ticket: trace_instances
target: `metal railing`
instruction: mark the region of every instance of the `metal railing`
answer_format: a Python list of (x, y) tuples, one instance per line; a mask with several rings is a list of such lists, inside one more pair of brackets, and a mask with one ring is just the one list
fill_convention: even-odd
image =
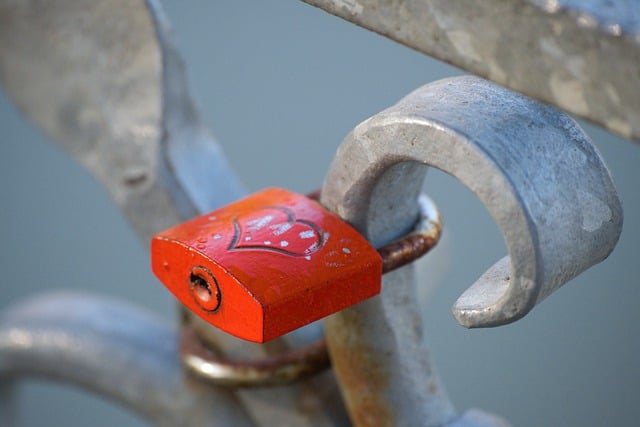
[[(163, 73), (159, 75), (157, 68), (151, 72), (152, 76), (163, 78), (154, 82), (144, 81), (140, 90), (151, 95), (155, 84), (163, 89), (160, 97), (155, 96), (157, 108), (159, 98), (164, 100), (164, 110), (140, 109), (136, 102), (140, 99), (125, 99), (131, 102), (131, 110), (127, 111), (121, 103), (123, 99), (111, 96), (122, 82), (118, 82), (112, 87), (99, 85), (108, 75), (86, 73), (81, 84), (88, 88), (87, 93), (99, 89), (98, 97), (72, 100), (76, 103), (99, 98), (107, 114), (115, 114), (104, 122), (98, 122), (98, 129), (102, 131), (106, 129), (113, 132), (105, 132), (105, 138), (101, 139), (102, 132), (95, 132), (93, 140), (101, 154), (114, 163), (105, 162), (96, 164), (91, 151), (71, 145), (75, 141), (86, 141), (87, 134), (73, 134), (86, 131), (85, 125), (96, 125), (90, 110), (82, 109), (73, 113), (72, 117), (80, 120), (73, 126), (66, 128), (60, 126), (55, 117), (46, 117), (47, 114), (59, 111), (58, 105), (74, 105), (62, 102), (65, 98), (65, 86), (52, 87), (46, 80), (47, 68), (57, 56), (57, 51), (52, 48), (44, 50), (52, 53), (52, 58), (35, 57), (42, 64), (31, 64), (25, 69), (16, 71), (12, 75), (20, 79), (33, 79), (44, 82), (45, 87), (31, 86), (23, 80), (7, 85), (8, 89), (35, 121), (57, 140), (67, 144), (66, 148), (74, 154), (101, 180), (110, 191), (113, 198), (122, 206), (139, 233), (143, 238), (147, 238), (150, 233), (163, 226), (178, 221), (180, 217), (189, 217), (194, 211), (210, 209), (214, 205), (223, 204), (240, 193), (239, 186), (228, 179), (231, 175), (214, 145), (205, 146), (204, 142), (211, 142), (210, 138), (191, 107), (181, 82), (181, 74), (179, 62), (173, 52), (171, 43), (165, 38), (162, 18), (153, 14), (157, 20), (159, 39), (162, 55), (147, 59), (148, 63), (141, 64), (123, 61), (124, 70), (116, 67), (126, 75), (126, 66), (131, 66), (131, 72), (144, 71), (147, 64), (159, 64), (158, 58), (163, 57)], [(176, 391), (164, 400), (165, 405), (151, 406), (147, 413), (141, 411), (150, 418), (167, 425), (179, 425), (185, 418), (184, 414), (189, 414), (189, 420), (195, 424), (203, 417), (211, 416), (222, 425), (239, 425), (243, 420), (234, 418), (242, 411), (233, 411), (234, 404), (254, 405), (254, 412), (266, 400), (272, 399), (274, 406), (283, 402), (294, 408), (295, 406), (291, 399), (297, 393), (291, 391), (268, 397), (269, 392), (259, 392), (252, 395), (249, 391), (240, 393), (240, 402), (226, 392), (221, 392), (208, 388), (204, 393), (204, 397), (196, 397), (183, 404), (173, 396), (192, 396)], [(54, 328), (57, 324), (44, 315), (65, 312), (65, 308), (86, 304), (88, 308), (97, 303), (100, 307), (93, 306), (92, 312), (103, 310), (110, 314), (108, 302), (101, 303), (86, 299), (79, 302), (70, 297), (60, 297), (51, 301), (35, 302), (23, 307), (22, 312), (16, 311), (17, 318), (25, 318), (38, 327)], [(161, 161), (160, 173), (156, 174), (158, 165), (152, 156), (148, 156), (145, 152), (135, 151), (123, 154), (115, 150), (109, 154), (113, 136), (137, 140), (142, 146), (153, 146), (160, 141), (158, 128), (153, 127), (159, 123), (152, 118), (162, 117), (162, 124), (168, 136), (159, 146), (166, 150), (167, 155), (165, 159), (176, 174), (168, 176), (162, 172), (163, 161)], [(105, 385), (93, 378), (73, 378), (73, 375), (81, 374), (80, 370), (71, 368), (79, 362), (71, 359), (67, 369), (64, 364), (56, 363), (49, 368), (61, 370), (59, 375), (79, 384), (91, 385), (103, 393), (114, 394), (124, 392), (127, 388), (117, 391), (110, 382), (114, 372), (105, 372)], [(133, 336), (144, 336), (142, 330), (146, 331), (153, 326), (138, 318), (130, 323), (140, 325), (141, 330), (140, 334), (126, 330), (120, 330), (116, 324), (108, 336), (113, 338), (118, 343), (116, 347), (126, 350), (126, 338), (131, 332)], [(162, 368), (161, 363), (170, 363), (171, 355), (178, 352), (168, 347), (165, 361), (157, 362), (146, 362), (140, 359), (141, 367), (132, 371), (140, 373), (140, 377), (157, 376), (157, 373), (145, 373), (143, 366), (153, 365)], [(70, 313), (68, 318), (60, 318), (63, 332), (69, 325), (76, 325), (79, 329), (92, 327), (80, 317), (74, 319), (75, 312), (66, 311)], [(144, 39), (143, 25), (139, 27), (141, 34), (132, 34), (130, 29), (145, 22), (148, 31), (154, 28), (150, 20), (144, 21), (142, 14), (131, 28), (124, 26), (127, 36), (134, 40)], [(48, 369), (45, 360), (58, 362), (52, 358), (54, 353), (49, 353), (44, 359), (34, 359), (38, 362), (27, 364), (26, 372), (35, 367), (44, 371)], [(201, 183), (205, 181), (223, 183), (223, 188), (216, 187), (214, 197)], [(125, 311), (107, 315), (102, 319), (136, 317), (136, 312), (129, 313)], [(161, 329), (157, 334), (150, 334), (157, 337), (158, 343), (170, 341), (167, 337), (169, 332)], [(59, 19), (68, 18), (71, 26), (78, 22), (78, 15), (60, 13)], [(14, 62), (20, 67), (21, 61), (30, 60), (33, 50), (24, 49), (25, 57)], [(318, 414), (323, 411), (314, 406), (312, 419), (319, 420), (326, 419)], [(14, 333), (12, 339), (17, 343), (28, 341), (28, 337), (21, 337)], [(257, 420), (264, 425), (273, 425), (274, 421), (266, 417)], [(213, 415), (205, 411), (197, 415), (202, 406), (218, 411)], [(165, 194), (170, 194), (170, 198), (176, 201), (175, 205), (166, 204)], [(139, 398), (143, 393), (134, 389), (128, 393)], [(116, 370), (122, 366), (115, 362), (106, 368)], [(40, 110), (32, 110), (29, 102), (37, 102)], [(25, 362), (30, 360), (23, 354), (19, 354), (18, 360)], [(160, 204), (165, 209), (149, 209), (149, 203), (154, 206)], [(117, 133), (123, 129), (133, 132), (122, 136)], [(140, 405), (149, 405), (149, 402), (128, 403), (133, 406)], [(40, 43), (42, 39), (34, 35), (32, 43)], [(38, 325), (39, 316), (44, 316), (44, 325)], [(178, 422), (168, 414), (173, 411), (174, 416), (179, 413)], [(36, 28), (52, 28), (41, 22)], [(89, 36), (96, 27), (87, 26)], [(146, 391), (154, 385), (142, 383)], [(89, 69), (94, 62), (94, 59), (87, 59)], [(143, 198), (139, 197), (142, 191), (151, 196)], [(111, 100), (117, 103), (117, 109), (110, 105)], [(50, 18), (51, 14), (43, 15), (39, 19)], [(41, 344), (51, 346), (50, 339)], [(253, 353), (256, 349), (250, 348), (245, 353)], [(220, 405), (207, 405), (212, 400)], [(162, 412), (158, 407), (165, 407), (168, 412)], [(333, 420), (341, 419), (339, 415), (333, 415)], [(29, 317), (30, 309), (35, 312), (34, 316)], [(69, 74), (67, 79), (71, 80), (76, 76)], [(146, 321), (158, 327), (156, 321)], [(88, 366), (87, 372), (97, 368)], [(140, 343), (132, 342), (133, 349)], [(153, 108), (154, 103), (148, 100), (148, 104)], [(176, 366), (169, 369), (167, 364), (167, 371), (175, 370)], [(127, 15), (138, 18), (136, 14), (131, 13)], [(60, 42), (52, 36), (53, 43)], [(22, 42), (29, 43), (29, 39), (25, 38)], [(44, 76), (36, 75), (40, 70)], [(107, 20), (105, 27), (111, 27)], [(159, 148), (151, 148), (150, 153)], [(55, 351), (50, 347), (45, 347), (50, 351)], [(429, 411), (430, 415), (439, 411)], [(212, 398), (209, 393), (217, 394)], [(114, 19), (123, 17), (114, 15)], [(150, 43), (156, 42), (150, 37)], [(158, 389), (166, 388), (163, 384)], [(101, 129), (100, 124), (107, 126)], [(123, 124), (117, 120), (125, 120)], [(81, 336), (83, 331), (77, 331)], [(167, 402), (173, 401), (173, 406)], [(138, 81), (133, 77), (132, 82)], [(64, 68), (66, 64), (59, 64)], [(3, 78), (7, 82), (6, 74)], [(129, 359), (125, 355), (123, 360)], [(38, 373), (37, 369), (31, 373)], [(79, 307), (78, 312), (83, 313)], [(247, 423), (253, 422), (247, 419)]]

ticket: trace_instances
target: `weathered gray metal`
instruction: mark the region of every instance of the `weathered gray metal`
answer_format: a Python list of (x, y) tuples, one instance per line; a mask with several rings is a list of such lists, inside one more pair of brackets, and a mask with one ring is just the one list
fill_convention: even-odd
[(0, 317), (0, 377), (38, 376), (69, 383), (106, 396), (130, 408), (158, 426), (256, 426), (238, 398), (224, 389), (202, 386), (185, 378), (178, 356), (178, 339), (175, 327), (154, 316), (124, 302), (86, 295), (60, 293), (41, 296), (13, 307)]
[(303, 0), (351, 22), (374, 31), (424, 53), (595, 122), (622, 136), (640, 139), (640, 9), (636, 0), (512, 0), (490, 1), (456, 0)]
[[(156, 231), (170, 226), (201, 211), (211, 210), (244, 195), (244, 190), (222, 154), (221, 149), (200, 120), (187, 90), (182, 63), (170, 39), (170, 30), (156, 2), (117, 0), (90, 3), (67, 0), (50, 3), (31, 0), (24, 1), (4, 0), (0, 4), (0, 77), (6, 90), (28, 117), (99, 180), (130, 220), (139, 236), (145, 241)], [(202, 182), (216, 184), (206, 186)]]
[[(245, 191), (207, 127), (202, 123), (188, 92), (182, 62), (172, 43), (169, 25), (156, 1), (113, 0), (98, 2), (68, 0), (52, 3), (29, 0), (1, 0), (0, 5), (0, 77), (8, 93), (31, 120), (97, 178), (129, 220), (145, 245), (153, 233), (203, 212), (211, 211), (245, 195)], [(315, 388), (297, 385), (274, 392), (225, 390), (229, 398), (238, 395), (244, 410), (260, 414), (257, 422), (261, 425), (331, 426), (346, 418), (331, 376), (315, 380)], [(224, 354), (243, 358), (256, 357), (267, 352), (265, 346), (249, 345), (208, 327), (205, 336)], [(90, 367), (92, 362), (110, 363), (109, 355), (87, 351), (77, 356), (96, 357), (80, 365)], [(328, 402), (315, 392), (323, 389), (337, 400)], [(274, 408), (287, 407), (290, 411), (265, 411), (264, 407), (270, 405)], [(301, 395), (305, 397), (305, 406), (296, 404)], [(107, 397), (121, 398), (105, 389)], [(143, 334), (142, 330), (133, 328), (130, 332)], [(131, 385), (124, 380), (120, 386), (126, 388)], [(129, 379), (124, 370), (119, 377)], [(139, 352), (152, 351), (141, 346)]]
[[(0, 76), (8, 92), (31, 119), (98, 178), (132, 223), (139, 236), (145, 241), (152, 233), (200, 212), (211, 210), (245, 194), (214, 139), (201, 122), (186, 89), (182, 65), (170, 39), (168, 26), (156, 2), (112, 0), (95, 3), (65, 0), (53, 4), (31, 0), (1, 0), (0, 5)], [(247, 413), (258, 414), (254, 421), (260, 425), (330, 426), (348, 423), (331, 374), (298, 386), (266, 391), (189, 390), (174, 402), (166, 403), (187, 384), (178, 383), (179, 363), (173, 332), (146, 315), (114, 302), (68, 296), (39, 300), (17, 308), (0, 320), (0, 393), (7, 394), (12, 381), (23, 374), (55, 376), (112, 397), (162, 424), (162, 414), (173, 411), (175, 424), (195, 423), (239, 425), (251, 423)], [(336, 366), (357, 422), (373, 420), (378, 426), (389, 420), (412, 425), (499, 426), (503, 421), (473, 409), (458, 417), (437, 379), (423, 344), (418, 312), (412, 288), (412, 267), (407, 267), (386, 277), (383, 296), (340, 314), (328, 322)], [(363, 172), (361, 178), (348, 172), (357, 166), (355, 161), (343, 170), (351, 179), (374, 179), (363, 194), (348, 193), (345, 216), (372, 226), (365, 231), (377, 244), (408, 231), (416, 214), (415, 199), (425, 168), (412, 164), (397, 164), (386, 169), (383, 180), (375, 180), (387, 165), (383, 162), (375, 173)], [(444, 131), (447, 126), (414, 122), (398, 123), (391, 109), (378, 117), (388, 117), (391, 127), (371, 137), (382, 142), (395, 124), (415, 129), (416, 141), (436, 135), (440, 144), (482, 137), (520, 136), (514, 129), (512, 108), (521, 97), (510, 94), (504, 109), (496, 108), (492, 117), (468, 115), (469, 135)], [(537, 230), (540, 206), (521, 206), (513, 194), (528, 194), (530, 181), (514, 181), (512, 189), (504, 176), (500, 182), (515, 216), (513, 230)], [(268, 351), (264, 346), (242, 344), (191, 319), (201, 337), (227, 355), (256, 357)], [(479, 153), (465, 158), (465, 144), (454, 144), (451, 161), (455, 176), (468, 183), (459, 172), (480, 165), (491, 171), (490, 162)], [(560, 284), (544, 274), (555, 274), (553, 259), (533, 286), (539, 293), (524, 286), (526, 309)], [(619, 206), (604, 197), (611, 212), (612, 226), (600, 235), (606, 243), (599, 256), (606, 256), (619, 218)], [(537, 107), (549, 113), (545, 120), (527, 122), (526, 115), (514, 118), (527, 125), (541, 123), (568, 124), (567, 133), (575, 128), (554, 110)], [(183, 423), (179, 416), (202, 399), (220, 402)], [(590, 170), (603, 171), (594, 154), (585, 148), (587, 170), (576, 172), (582, 179)], [(595, 207), (580, 224), (591, 229), (607, 215)], [(462, 109), (468, 93), (454, 81), (450, 94)], [(562, 281), (599, 257), (574, 262)], [(597, 189), (571, 200), (599, 207), (588, 195), (602, 196)], [(274, 344), (281, 349), (304, 339), (304, 332)], [(170, 370), (167, 384), (156, 384), (159, 367)], [(368, 389), (374, 400), (352, 403), (361, 390)], [(347, 183), (329, 178), (325, 187), (344, 190)], [(158, 391), (159, 396), (137, 396), (144, 385)], [(470, 315), (470, 319), (496, 319), (485, 311)], [(361, 352), (345, 352), (347, 336)], [(493, 123), (497, 129), (482, 129), (480, 119)], [(577, 194), (572, 185), (560, 184), (570, 196)], [(569, 156), (567, 164), (576, 165), (579, 154)], [(568, 169), (565, 174), (547, 177), (574, 179)], [(377, 119), (358, 128), (352, 136), (368, 128)], [(530, 236), (529, 250), (540, 242)], [(117, 390), (110, 375), (122, 380)], [(523, 126), (520, 132), (544, 132)], [(402, 128), (397, 135), (399, 144), (406, 135)], [(608, 185), (608, 174), (595, 187)], [(536, 263), (546, 258), (534, 250)], [(392, 23), (399, 15), (389, 14), (385, 19)], [(351, 330), (337, 330), (339, 325), (350, 324)], [(360, 206), (347, 201), (360, 196)], [(506, 139), (498, 141), (510, 153)], [(513, 162), (523, 161), (516, 152)], [(335, 163), (330, 176), (338, 174)], [(565, 205), (554, 208), (559, 215)], [(356, 382), (346, 381), (348, 372)], [(510, 218), (510, 209), (500, 214)], [(492, 214), (502, 209), (493, 205)], [(372, 411), (364, 417), (362, 408)], [(237, 420), (229, 411), (239, 412)], [(327, 200), (339, 198), (335, 192)], [(586, 245), (588, 255), (594, 245)], [(98, 317), (95, 310), (106, 310)], [(391, 338), (398, 340), (389, 348)]]
[[(617, 193), (606, 166), (587, 136), (571, 118), (553, 108), (476, 77), (459, 77), (431, 83), (413, 92), (394, 106), (361, 123), (347, 136), (331, 166), (322, 191), (322, 203), (352, 224), (376, 246), (383, 245), (405, 232), (415, 220), (417, 211), (416, 201), (428, 165), (451, 174), (473, 191), (486, 207), (504, 235), (509, 255), (498, 262), (461, 296), (453, 308), (454, 316), (466, 327), (495, 326), (517, 320), (553, 291), (590, 266), (604, 259), (614, 247), (621, 231), (622, 212)], [(453, 416), (424, 349), (411, 269), (406, 269), (385, 277), (382, 295), (331, 316), (325, 323), (330, 353), (351, 413), (361, 425), (442, 425)], [(371, 392), (370, 383), (378, 386)]]

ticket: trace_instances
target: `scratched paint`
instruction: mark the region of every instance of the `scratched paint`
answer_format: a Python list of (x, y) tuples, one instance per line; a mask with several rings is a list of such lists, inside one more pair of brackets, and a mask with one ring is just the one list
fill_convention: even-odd
[(269, 227), (273, 232), (274, 236), (279, 236), (285, 233), (293, 227), (292, 223), (288, 222), (286, 223), (276, 224)]
[(266, 216), (252, 220), (247, 223), (248, 227), (249, 230), (256, 231), (261, 229), (272, 221), (274, 217), (271, 215), (266, 215)]
[(582, 229), (588, 232), (594, 232), (601, 228), (603, 224), (612, 220), (612, 212), (608, 205), (592, 194), (582, 191), (578, 191), (578, 201), (581, 206), (582, 217)]
[(364, 7), (358, 1), (354, 0), (330, 0), (336, 8), (341, 8), (354, 15), (358, 15), (362, 14)]

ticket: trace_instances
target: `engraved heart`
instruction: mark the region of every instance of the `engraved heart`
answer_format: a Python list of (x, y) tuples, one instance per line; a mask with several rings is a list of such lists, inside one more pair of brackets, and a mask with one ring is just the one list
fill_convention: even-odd
[(321, 248), (325, 242), (322, 230), (315, 223), (295, 218), (294, 212), (285, 207), (277, 206), (270, 206), (250, 213), (233, 218), (234, 232), (234, 237), (227, 250), (268, 250), (292, 256), (303, 256), (307, 257)]

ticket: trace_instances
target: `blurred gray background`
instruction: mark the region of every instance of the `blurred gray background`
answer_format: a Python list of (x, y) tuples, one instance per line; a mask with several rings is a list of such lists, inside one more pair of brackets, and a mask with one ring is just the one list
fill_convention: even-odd
[[(639, 289), (637, 247), (640, 242), (640, 203), (636, 186), (640, 173), (640, 147), (591, 126), (585, 127), (607, 160), (618, 185), (625, 209), (625, 225), (620, 243), (610, 258), (565, 286), (524, 319), (506, 327), (483, 330), (464, 330), (451, 316), (450, 307), (460, 293), (506, 251), (500, 235), (480, 203), (461, 185), (439, 172), (431, 171), (424, 188), (440, 207), (446, 223), (445, 240), (435, 255), (439, 262), (421, 266), (421, 275), (433, 290), (422, 294), (428, 343), (446, 387), (457, 408), (478, 407), (504, 416), (516, 426), (578, 426), (637, 425), (640, 396), (640, 348), (637, 337)], [(396, 102), (411, 90), (434, 80), (462, 72), (297, 1), (220, 1), (164, 2), (165, 10), (174, 27), (176, 40), (187, 64), (193, 96), (250, 191), (277, 185), (304, 193), (320, 186), (330, 160), (343, 137), (359, 122)], [(169, 294), (151, 277), (146, 246), (138, 241), (98, 184), (66, 155), (30, 126), (13, 106), (4, 92), (0, 92), (0, 271), (0, 310), (32, 294), (59, 288), (98, 292), (126, 299), (172, 319), (176, 310)], [(68, 387), (40, 381), (28, 381), (19, 386), (20, 417), (24, 426), (142, 426), (146, 423), (121, 408)], [(299, 160), (311, 157), (317, 160), (312, 164)]]

